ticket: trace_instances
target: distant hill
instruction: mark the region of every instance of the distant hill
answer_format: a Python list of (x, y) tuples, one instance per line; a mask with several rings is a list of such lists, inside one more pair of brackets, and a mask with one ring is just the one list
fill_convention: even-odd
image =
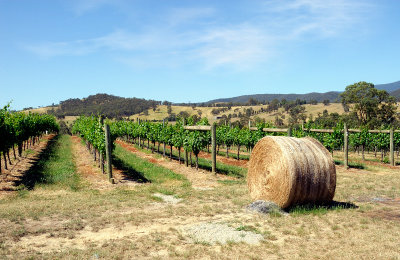
[[(228, 103), (230, 102), (235, 103), (239, 103), (243, 104), (248, 102), (250, 98), (254, 99), (260, 102), (271, 101), (275, 99), (281, 100), (285, 99), (288, 101), (293, 101), (297, 99), (309, 101), (312, 100), (317, 100), (319, 103), (325, 100), (329, 100), (331, 102), (337, 102), (341, 100), (339, 96), (341, 92), (335, 91), (330, 91), (332, 92), (320, 93), (315, 92), (304, 94), (264, 94), (244, 95), (235, 97), (227, 98), (223, 98), (212, 100), (205, 102), (206, 104), (215, 103), (220, 103), (224, 102)], [(374, 87), (381, 90), (385, 90), (392, 95), (400, 99), (400, 81), (391, 83), (385, 84), (378, 84)]]
[(398, 89), (390, 93), (390, 95), (396, 97), (398, 99), (400, 99), (400, 89)]
[(229, 98), (225, 98), (217, 99), (206, 102), (207, 103), (229, 102), (236, 103), (244, 103), (248, 102), (250, 98), (252, 98), (260, 102), (271, 101), (275, 99), (281, 100), (285, 99), (288, 101), (293, 101), (297, 99), (309, 101), (312, 100), (316, 100), (321, 103), (324, 100), (329, 100), (332, 102), (339, 100), (339, 94), (342, 92), (330, 91), (332, 92), (320, 93), (315, 92), (304, 94), (262, 94), (246, 95)]
[(386, 84), (381, 84), (375, 85), (375, 89), (376, 88), (380, 90), (385, 90), (390, 93), (400, 89), (400, 81), (395, 82)]
[(155, 108), (162, 102), (158, 101), (133, 98), (126, 98), (105, 94), (96, 94), (83, 99), (76, 98), (74, 99), (70, 99), (60, 102), (58, 109), (53, 109), (47, 112), (60, 116), (73, 116), (97, 114), (101, 114), (110, 117), (128, 116), (146, 111), (150, 108)]

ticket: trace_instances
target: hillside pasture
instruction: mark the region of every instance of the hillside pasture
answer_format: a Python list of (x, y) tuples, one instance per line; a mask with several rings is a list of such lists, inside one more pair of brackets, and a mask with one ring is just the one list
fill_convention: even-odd
[[(255, 106), (233, 106), (228, 110), (215, 115), (211, 114), (213, 109), (218, 109), (218, 107), (200, 107), (178, 106), (171, 106), (171, 113), (177, 115), (182, 112), (186, 112), (190, 115), (195, 115), (208, 118), (209, 122), (214, 122), (216, 116), (226, 115), (226, 116), (240, 113), (244, 114), (246, 109), (252, 108), (254, 111), (258, 111), (262, 108), (267, 109), (268, 105), (257, 105)], [(308, 104), (304, 105), (306, 109), (305, 112), (308, 117), (311, 113), (315, 118), (318, 114), (318, 113), (322, 114), (325, 109), (332, 113), (336, 112), (340, 114), (344, 113), (343, 106), (339, 103), (331, 103), (330, 105), (326, 106), (320, 103), (316, 105), (312, 105)], [(138, 118), (144, 120), (156, 120), (160, 121), (168, 116), (167, 110), (167, 106), (161, 105), (157, 106), (156, 110), (150, 109), (147, 112), (148, 116), (144, 113), (136, 114), (129, 117), (130, 119), (134, 119)], [(256, 115), (252, 115), (251, 118), (260, 117), (258, 118), (264, 119), (268, 122), (274, 122), (276, 115), (284, 115), (286, 124), (289, 117), (289, 113), (285, 112), (283, 108), (279, 108), (278, 111), (257, 113)], [(231, 120), (236, 121), (240, 119), (236, 117)]]
[[(216, 117), (226, 116), (240, 113), (244, 114), (246, 109), (252, 108), (255, 111), (260, 111), (261, 108), (266, 109), (269, 105), (241, 106), (233, 106), (227, 111), (216, 114), (212, 114), (212, 109), (218, 109), (218, 107), (178, 106), (171, 105), (171, 113), (178, 115), (182, 112), (186, 112), (190, 116), (194, 115), (203, 117), (207, 117), (208, 121), (211, 123), (216, 121)], [(321, 103), (315, 105), (307, 104), (303, 105), (305, 108), (305, 115), (309, 118), (311, 114), (315, 118), (325, 110), (329, 113), (337, 113), (341, 115), (345, 113), (341, 103), (330, 103), (328, 106)], [(165, 105), (159, 105), (154, 109), (148, 109), (147, 112), (143, 112), (138, 114), (134, 114), (128, 117), (131, 120), (135, 120), (138, 118), (142, 120), (151, 120), (161, 121), (169, 116), (167, 106)], [(285, 118), (283, 120), (286, 125), (290, 116), (289, 116), (288, 112), (284, 112), (284, 108), (279, 108), (278, 111), (256, 113), (249, 118), (253, 119), (257, 118), (263, 119), (267, 122), (274, 122), (276, 116)], [(53, 107), (44, 107), (27, 110), (25, 112), (40, 113), (45, 113)], [(66, 116), (63, 120), (69, 125), (80, 115), (75, 116)], [(230, 120), (234, 122), (239, 120), (239, 117), (235, 117)], [(400, 103), (397, 103), (397, 112), (400, 112)]]

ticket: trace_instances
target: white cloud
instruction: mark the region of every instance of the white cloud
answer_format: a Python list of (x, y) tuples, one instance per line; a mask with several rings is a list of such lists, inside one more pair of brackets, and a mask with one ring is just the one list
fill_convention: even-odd
[(202, 43), (198, 49), (196, 49), (197, 57), (202, 58), (208, 69), (209, 68), (230, 65), (241, 68), (245, 68), (259, 62), (261, 62), (267, 58), (273, 42), (263, 31), (248, 25), (243, 25), (236, 28), (220, 28), (211, 30), (202, 36), (199, 41)]
[[(309, 36), (320, 37), (335, 37), (358, 26), (366, 11), (371, 9), (369, 5), (355, 0), (291, 0), (287, 1), (271, 0), (266, 2), (252, 14), (247, 15), (247, 20), (239, 20), (234, 23), (216, 23), (223, 18), (223, 12), (212, 8), (172, 8), (161, 18), (154, 14), (154, 24), (144, 25), (141, 32), (134, 32), (127, 30), (118, 30), (96, 38), (62, 42), (54, 42), (28, 45), (26, 49), (42, 57), (47, 58), (64, 55), (83, 55), (100, 51), (114, 53), (114, 57), (121, 62), (140, 67), (153, 66), (184, 66), (189, 63), (202, 66), (207, 69), (229, 66), (241, 69), (250, 68), (260, 63), (268, 62), (279, 50), (281, 45), (290, 44), (299, 40), (308, 40)], [(108, 0), (84, 0), (82, 4), (81, 11), (89, 10), (108, 3)]]
[(291, 0), (285, 1), (271, 0), (265, 2), (264, 8), (265, 14), (274, 16), (276, 29), (286, 31), (288, 37), (300, 37), (306, 34), (311, 34), (317, 37), (333, 37), (341, 34), (347, 31), (352, 30), (361, 24), (367, 18), (373, 7), (370, 3), (362, 0)]

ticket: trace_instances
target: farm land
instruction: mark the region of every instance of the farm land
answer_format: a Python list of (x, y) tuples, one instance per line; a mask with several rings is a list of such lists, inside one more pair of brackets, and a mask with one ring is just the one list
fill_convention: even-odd
[[(216, 116), (221, 116), (225, 114), (226, 116), (240, 113), (245, 113), (245, 110), (250, 108), (255, 111), (259, 111), (268, 107), (268, 105), (240, 106), (232, 106), (231, 109), (213, 114), (212, 111), (216, 107), (201, 107), (179, 106), (171, 105), (171, 113), (178, 115), (181, 113), (188, 113), (189, 116), (195, 115), (207, 118), (209, 122), (214, 122)], [(158, 105), (155, 110), (149, 109), (141, 113), (129, 116), (129, 119), (134, 120), (138, 118), (142, 120), (154, 120), (161, 121), (168, 116), (168, 105)], [(304, 105), (306, 114), (308, 115), (312, 114), (315, 118), (319, 112), (321, 115), (326, 108), (331, 113), (335, 113), (344, 114), (343, 106), (339, 103), (332, 103), (327, 106), (321, 103), (315, 105), (307, 104)], [(277, 115), (283, 115), (287, 121), (289, 114), (283, 108), (279, 108), (277, 111), (271, 112), (261, 112), (251, 116), (252, 120), (256, 116), (267, 121), (273, 121)], [(41, 113), (45, 113), (52, 108), (49, 107), (44, 107), (28, 110), (25, 112)], [(67, 124), (71, 124), (78, 116), (66, 116), (64, 120)], [(238, 118), (232, 118), (232, 121), (238, 120)]]
[[(327, 259), (331, 258), (400, 259), (400, 244), (398, 238), (400, 231), (400, 168), (381, 163), (372, 153), (367, 153), (365, 162), (356, 151), (349, 154), (350, 168), (346, 170), (340, 163), (336, 164), (337, 184), (334, 204), (327, 206), (293, 208), (282, 214), (262, 215), (245, 209), (251, 202), (246, 185), (247, 159), (239, 160), (217, 156), (217, 175), (211, 174), (206, 166), (211, 164), (208, 153), (202, 151), (199, 156), (200, 170), (185, 165), (144, 148), (118, 139), (113, 155), (115, 184), (110, 184), (80, 138), (76, 136), (62, 135), (58, 136), (45, 136), (38, 145), (25, 151), (22, 157), (13, 162), (9, 170), (2, 170), (2, 185), (10, 185), (0, 193), (0, 254), (2, 258), (13, 259), (166, 259), (267, 259)], [(340, 151), (334, 151), (334, 159), (339, 162), (343, 157)], [(27, 176), (41, 176), (34, 182), (28, 181)], [(210, 234), (206, 236), (200, 232), (202, 228)], [(227, 232), (232, 237), (224, 237)], [(178, 151), (173, 150), (175, 157)]]

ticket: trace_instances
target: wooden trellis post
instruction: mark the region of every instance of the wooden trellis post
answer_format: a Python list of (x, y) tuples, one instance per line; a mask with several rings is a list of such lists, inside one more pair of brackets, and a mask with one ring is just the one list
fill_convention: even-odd
[(211, 129), (211, 135), (212, 153), (212, 173), (215, 173), (216, 175), (216, 123), (213, 123)]
[(348, 163), (348, 129), (346, 123), (344, 123), (344, 165), (347, 170), (349, 168)]
[[(102, 152), (98, 152), (100, 153), (100, 164), (101, 170), (103, 174), (105, 173), (104, 164), (104, 156)], [(99, 117), (99, 122), (102, 127), (104, 124), (104, 117), (102, 116)]]
[[(188, 130), (205, 131), (211, 131), (211, 135), (212, 151), (212, 172), (216, 174), (217, 170), (216, 172), (216, 125), (215, 123), (211, 126), (184, 126), (184, 129)], [(186, 162), (186, 166), (188, 166), (187, 159), (187, 154), (185, 157)]]
[(107, 124), (105, 124), (105, 129), (106, 155), (107, 167), (107, 171), (109, 180), (113, 185), (114, 183), (114, 179), (112, 173), (112, 160), (111, 155), (112, 157), (111, 151), (112, 153), (111, 148), (110, 131), (110, 126)]
[(391, 166), (395, 166), (394, 153), (394, 131), (393, 126), (390, 130), (390, 162)]
[(290, 126), (287, 130), (287, 136), (290, 137), (292, 136), (292, 129)]

